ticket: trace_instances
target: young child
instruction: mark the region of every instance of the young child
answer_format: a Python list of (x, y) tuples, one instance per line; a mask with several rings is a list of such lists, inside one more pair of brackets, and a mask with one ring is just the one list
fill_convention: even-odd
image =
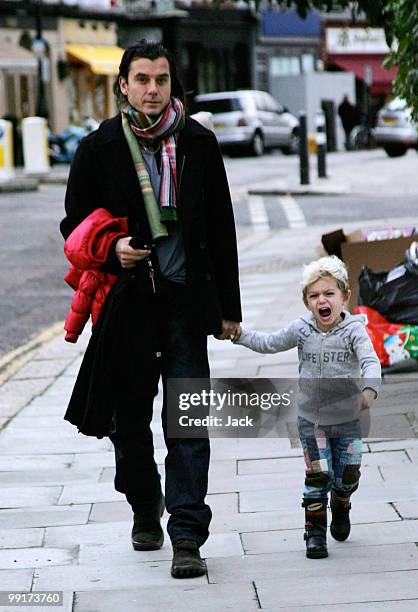
[(310, 313), (291, 322), (288, 327), (273, 333), (263, 333), (239, 328), (239, 334), (232, 341), (261, 353), (275, 353), (298, 346), (300, 389), (298, 404), (298, 428), (306, 465), (305, 483), (302, 505), (305, 509), (305, 526), (306, 556), (310, 558), (328, 557), (326, 541), (328, 492), (331, 492), (330, 506), (332, 514), (331, 533), (335, 540), (345, 541), (350, 533), (350, 496), (359, 486), (362, 445), (359, 418), (360, 411), (369, 408), (377, 396), (381, 374), (380, 364), (365, 328), (366, 319), (365, 315), (351, 315), (346, 309), (350, 296), (347, 270), (343, 262), (334, 256), (320, 258), (304, 267), (302, 285), (303, 301)]

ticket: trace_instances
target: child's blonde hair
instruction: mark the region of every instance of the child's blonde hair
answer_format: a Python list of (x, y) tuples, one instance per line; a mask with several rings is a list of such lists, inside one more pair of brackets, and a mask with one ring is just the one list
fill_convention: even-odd
[(346, 266), (339, 258), (334, 255), (331, 256), (325, 257), (313, 261), (303, 267), (302, 284), (303, 299), (306, 301), (307, 290), (309, 286), (318, 280), (325, 277), (331, 277), (335, 279), (338, 287), (344, 294), (349, 290), (348, 273)]

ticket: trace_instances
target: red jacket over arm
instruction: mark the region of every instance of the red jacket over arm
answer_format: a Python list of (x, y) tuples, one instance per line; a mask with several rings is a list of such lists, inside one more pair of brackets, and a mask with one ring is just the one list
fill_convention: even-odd
[(66, 332), (65, 341), (76, 342), (91, 314), (93, 326), (95, 324), (108, 294), (118, 276), (100, 270), (105, 263), (112, 244), (117, 239), (128, 235), (128, 222), (126, 218), (114, 218), (104, 207), (95, 210), (76, 227), (66, 240), (64, 247), (64, 251), (71, 264), (69, 272), (65, 275), (64, 279), (76, 292), (73, 298), (64, 326)]

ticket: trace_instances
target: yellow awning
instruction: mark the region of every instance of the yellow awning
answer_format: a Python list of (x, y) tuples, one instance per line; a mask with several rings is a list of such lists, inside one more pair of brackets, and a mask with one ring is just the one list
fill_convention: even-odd
[(69, 60), (75, 60), (88, 66), (93, 73), (103, 75), (117, 75), (120, 63), (124, 50), (116, 46), (72, 44), (68, 44), (65, 48)]

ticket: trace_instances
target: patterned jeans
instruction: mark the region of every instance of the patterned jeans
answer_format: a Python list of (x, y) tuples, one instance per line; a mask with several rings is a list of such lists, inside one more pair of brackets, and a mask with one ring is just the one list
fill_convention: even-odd
[(362, 440), (360, 436), (360, 427), (358, 421), (336, 425), (316, 427), (310, 422), (299, 416), (298, 421), (298, 430), (303, 450), (306, 467), (304, 492), (303, 493), (304, 499), (326, 499), (329, 493), (332, 488), (339, 497), (348, 497), (358, 488), (362, 453)]

